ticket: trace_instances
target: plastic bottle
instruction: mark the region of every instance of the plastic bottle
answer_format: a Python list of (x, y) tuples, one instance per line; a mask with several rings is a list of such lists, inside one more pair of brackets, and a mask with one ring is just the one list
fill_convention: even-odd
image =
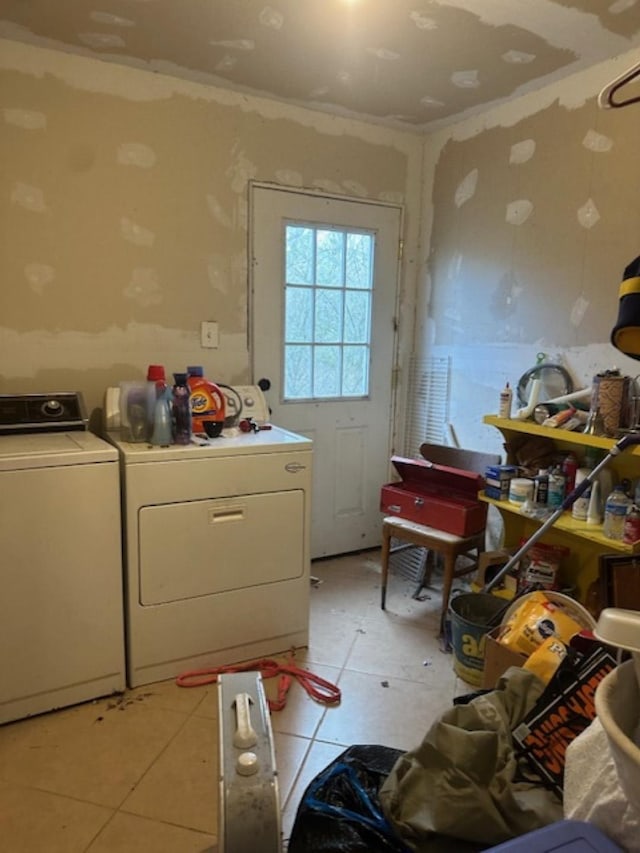
[(603, 534), (607, 538), (618, 541), (622, 541), (624, 537), (624, 526), (626, 516), (631, 506), (631, 500), (626, 494), (622, 485), (616, 485), (607, 498), (605, 506)]
[(549, 478), (548, 471), (544, 469), (539, 469), (538, 474), (534, 479), (534, 502), (540, 507), (546, 506), (548, 501), (548, 486)]
[(500, 394), (499, 413), (499, 417), (507, 419), (511, 417), (512, 399), (512, 391), (508, 381)]
[(209, 437), (215, 437), (220, 435), (225, 420), (225, 398), (220, 388), (214, 383), (204, 378), (202, 366), (188, 366), (187, 371), (187, 382), (190, 393), (190, 400), (192, 412), (192, 429), (194, 434), (200, 434), (204, 433)]
[(174, 373), (174, 385), (172, 391), (172, 407), (174, 438), (176, 444), (185, 445), (191, 443), (192, 433), (192, 415), (189, 389), (187, 385), (187, 373)]
[(151, 440), (155, 424), (156, 414), (156, 401), (165, 394), (167, 388), (165, 370), (164, 365), (153, 364), (148, 366), (147, 373), (147, 382), (150, 389), (148, 397), (147, 430), (147, 438)]
[(563, 503), (565, 495), (565, 478), (558, 464), (549, 475), (547, 505), (555, 510)]
[(602, 522), (602, 512), (600, 494), (600, 484), (597, 478), (592, 482), (587, 517), (587, 525), (600, 525)]
[(168, 446), (172, 444), (172, 423), (171, 404), (172, 394), (171, 389), (167, 388), (159, 394), (155, 404), (153, 429), (151, 437), (151, 444), (158, 446)]

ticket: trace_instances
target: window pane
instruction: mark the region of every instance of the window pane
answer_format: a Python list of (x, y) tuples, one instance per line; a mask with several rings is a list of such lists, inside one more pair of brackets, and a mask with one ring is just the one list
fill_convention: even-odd
[(362, 346), (353, 346), (344, 348), (343, 371), (343, 384), (342, 393), (346, 396), (365, 396), (368, 392), (368, 377), (369, 351), (368, 347)]
[(285, 342), (290, 343), (308, 343), (312, 342), (313, 324), (313, 292), (312, 288), (287, 287), (285, 295), (286, 306), (285, 313)]
[(333, 290), (317, 289), (316, 294), (315, 331), (315, 341), (321, 343), (340, 343), (342, 338), (342, 324), (343, 292), (339, 290)]
[(286, 283), (293, 284), (313, 284), (314, 232), (312, 228), (286, 225), (286, 251), (285, 255)]
[(284, 397), (288, 399), (312, 398), (312, 346), (295, 346), (287, 345), (285, 349)]
[(372, 289), (372, 277), (373, 267), (372, 262), (374, 243), (373, 236), (368, 234), (349, 233), (347, 237), (346, 278), (346, 285), (353, 288)]
[(317, 398), (364, 397), (369, 393), (369, 365), (371, 354), (371, 330), (373, 303), (373, 281), (375, 250), (375, 233), (350, 232), (345, 229), (291, 222), (286, 224), (285, 266), (287, 279), (284, 283), (285, 290), (284, 369), (284, 398), (290, 400), (305, 400)]
[(344, 341), (348, 343), (361, 343), (365, 344), (369, 342), (370, 328), (370, 316), (371, 292), (359, 291), (345, 291), (345, 300)]
[(344, 232), (317, 229), (317, 234), (316, 284), (334, 287), (342, 287), (344, 283)]
[(331, 397), (340, 396), (340, 378), (341, 348), (337, 346), (323, 346), (314, 348), (314, 380), (313, 395), (320, 397)]

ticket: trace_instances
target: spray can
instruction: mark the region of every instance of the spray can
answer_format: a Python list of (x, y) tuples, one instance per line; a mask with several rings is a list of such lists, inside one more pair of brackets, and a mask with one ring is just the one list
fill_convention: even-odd
[(568, 495), (574, 490), (576, 483), (576, 475), (578, 468), (578, 460), (574, 453), (570, 452), (564, 459), (562, 463), (562, 472), (565, 477), (565, 494)]
[(499, 417), (507, 419), (511, 417), (512, 399), (512, 391), (508, 381), (500, 394), (499, 413)]

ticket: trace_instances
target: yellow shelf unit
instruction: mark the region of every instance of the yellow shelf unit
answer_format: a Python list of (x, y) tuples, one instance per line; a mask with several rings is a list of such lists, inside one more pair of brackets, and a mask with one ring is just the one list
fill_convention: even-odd
[[(640, 543), (630, 544), (609, 539), (602, 534), (602, 525), (589, 525), (585, 522), (573, 518), (570, 511), (565, 511), (555, 522), (553, 529), (583, 539), (589, 540), (600, 547), (623, 554), (635, 554), (640, 553)], [(541, 520), (524, 516), (519, 507), (506, 501), (499, 501), (488, 497), (480, 492), (479, 499), (497, 507), (501, 512), (512, 513), (531, 521), (534, 525), (541, 526), (545, 519)]]
[[(600, 557), (605, 554), (628, 555), (640, 554), (640, 542), (633, 545), (608, 539), (602, 533), (602, 525), (594, 526), (573, 518), (570, 511), (566, 511), (543, 536), (543, 541), (568, 547), (571, 553), (563, 565), (563, 573), (567, 581), (576, 587), (577, 597), (584, 602), (590, 585), (598, 578)], [(579, 455), (588, 448), (597, 448), (605, 454), (617, 443), (613, 438), (588, 435), (558, 428), (543, 427), (530, 420), (507, 419), (487, 414), (483, 419), (484, 423), (499, 430), (507, 443), (510, 437), (517, 433), (547, 438), (552, 441), (558, 451), (573, 450)], [(527, 516), (520, 512), (519, 507), (506, 501), (493, 500), (481, 493), (480, 498), (498, 509), (503, 519), (505, 532), (505, 546), (512, 548), (518, 547), (545, 522)], [(627, 477), (634, 479), (640, 476), (640, 446), (631, 446), (612, 460), (609, 465), (617, 480)]]
[[(616, 439), (600, 436), (595, 436), (559, 428), (545, 427), (529, 420), (507, 419), (492, 415), (485, 415), (483, 419), (484, 423), (495, 427), (503, 433), (508, 432), (515, 432), (547, 438), (561, 445), (567, 445), (598, 448), (608, 453), (616, 443)], [(640, 444), (624, 451), (624, 455), (640, 457)]]

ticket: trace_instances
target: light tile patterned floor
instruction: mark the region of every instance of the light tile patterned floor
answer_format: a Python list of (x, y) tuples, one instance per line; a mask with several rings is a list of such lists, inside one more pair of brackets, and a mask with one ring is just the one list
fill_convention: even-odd
[[(217, 715), (215, 686), (184, 689), (169, 681), (143, 687), (115, 696), (0, 727), (0, 849), (16, 853), (212, 853), (217, 850)], [(357, 743), (378, 743), (407, 750), (417, 744), (432, 721), (450, 705), (455, 695), (471, 689), (454, 675), (451, 656), (441, 653), (437, 636), (440, 597), (435, 589), (425, 602), (412, 599), (413, 584), (393, 574), (390, 579), (386, 611), (381, 611), (379, 551), (315, 562), (311, 571), (321, 582), (311, 589), (311, 636), (309, 649), (297, 651), (296, 663), (341, 686), (341, 705), (329, 708), (313, 702), (298, 683), (293, 683), (285, 710), (272, 714), (280, 783), (284, 839), (288, 838), (301, 795), (310, 780), (348, 746)], [(276, 684), (266, 681), (267, 693), (272, 694)]]

